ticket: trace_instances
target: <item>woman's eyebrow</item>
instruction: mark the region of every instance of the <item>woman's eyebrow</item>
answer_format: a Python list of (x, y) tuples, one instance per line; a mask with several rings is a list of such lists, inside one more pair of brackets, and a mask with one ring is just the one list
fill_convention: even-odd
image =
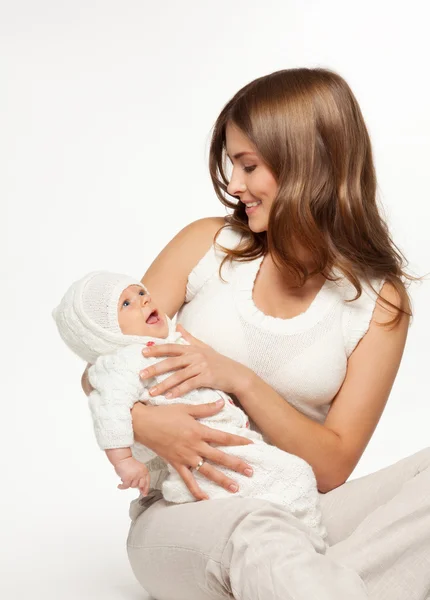
[[(255, 152), (245, 151), (237, 153), (233, 157), (234, 159), (238, 159), (242, 156), (248, 154), (255, 154)], [(229, 158), (231, 161), (231, 158), (227, 152), (228, 159)]]

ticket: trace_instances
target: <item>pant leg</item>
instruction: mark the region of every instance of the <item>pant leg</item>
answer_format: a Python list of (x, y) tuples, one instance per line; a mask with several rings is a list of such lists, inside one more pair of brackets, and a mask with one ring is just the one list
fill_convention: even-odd
[(327, 551), (328, 556), (355, 570), (365, 581), (371, 600), (430, 600), (430, 446), (379, 471), (347, 483), (326, 494), (320, 495), (323, 521), (327, 528), (330, 547)]
[(171, 504), (162, 499), (154, 503), (132, 523), (127, 542), (127, 551), (132, 569), (138, 581), (157, 600), (223, 600), (227, 599), (254, 600), (258, 598), (266, 600), (364, 600), (368, 598), (363, 582), (354, 571), (324, 555), (326, 545), (318, 534), (293, 516), (284, 508), (263, 500), (237, 497), (184, 504)]

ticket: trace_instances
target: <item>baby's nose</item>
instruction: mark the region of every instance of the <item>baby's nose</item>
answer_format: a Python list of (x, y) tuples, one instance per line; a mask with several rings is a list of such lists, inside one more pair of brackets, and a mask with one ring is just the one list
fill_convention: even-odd
[(142, 306), (144, 306), (151, 301), (150, 295), (148, 294), (143, 294), (145, 295), (141, 296), (142, 300)]

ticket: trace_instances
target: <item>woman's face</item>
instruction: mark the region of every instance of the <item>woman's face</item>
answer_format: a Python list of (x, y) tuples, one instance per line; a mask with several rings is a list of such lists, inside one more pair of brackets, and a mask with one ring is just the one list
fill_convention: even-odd
[(250, 141), (234, 124), (228, 123), (226, 127), (226, 148), (227, 154), (232, 164), (232, 173), (227, 189), (229, 194), (239, 197), (241, 202), (246, 204), (259, 202), (258, 206), (246, 210), (249, 228), (255, 232), (267, 231), (270, 208), (277, 193), (278, 185), (271, 171), (263, 161)]

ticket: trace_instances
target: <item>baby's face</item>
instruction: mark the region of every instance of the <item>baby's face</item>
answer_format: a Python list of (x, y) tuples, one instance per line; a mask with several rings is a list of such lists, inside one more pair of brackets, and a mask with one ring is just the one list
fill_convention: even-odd
[(118, 323), (123, 334), (130, 335), (135, 335), (165, 338), (168, 334), (168, 325), (166, 315), (158, 310), (153, 303), (150, 295), (146, 293), (144, 289), (137, 285), (131, 285), (124, 290), (121, 295), (118, 304)]

